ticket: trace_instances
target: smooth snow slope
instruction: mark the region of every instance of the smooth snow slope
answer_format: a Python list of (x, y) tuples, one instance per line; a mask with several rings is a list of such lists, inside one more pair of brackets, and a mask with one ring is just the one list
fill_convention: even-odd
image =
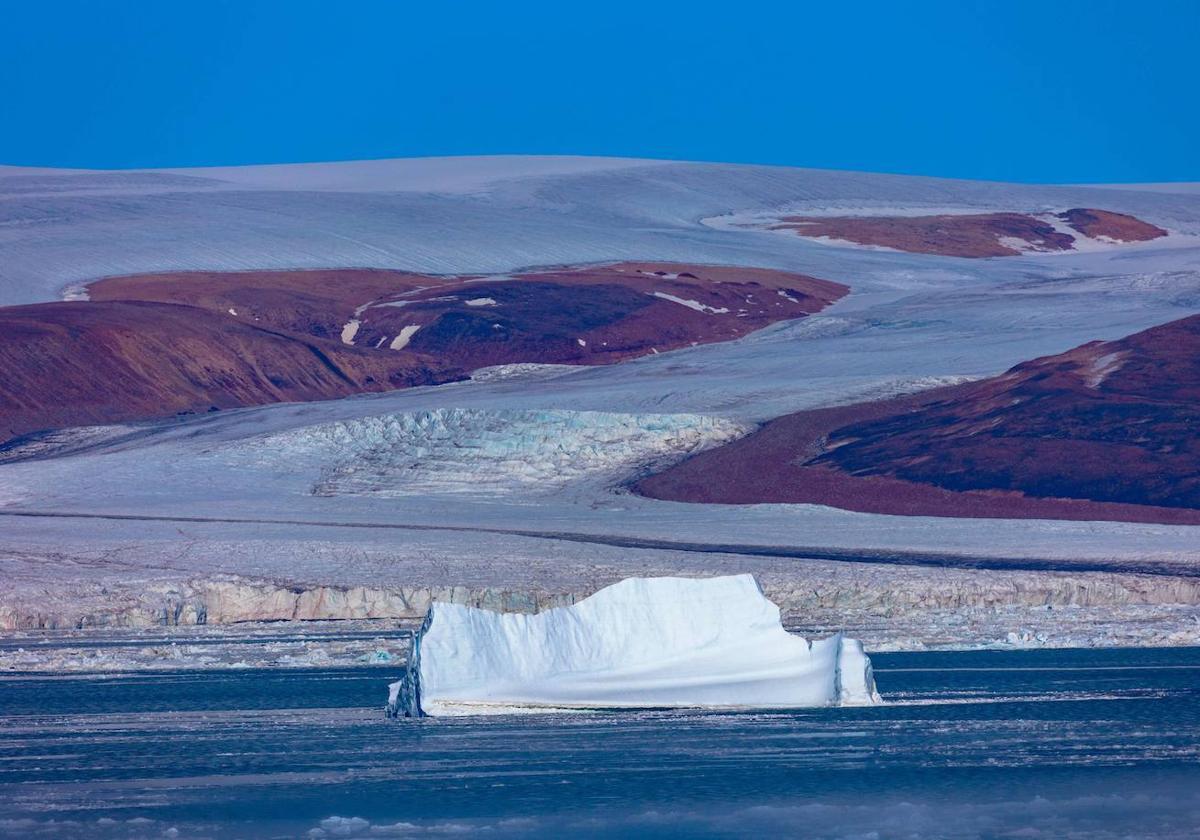
[(453, 604), (434, 604), (416, 641), (409, 677), (393, 685), (389, 700), (391, 713), (449, 715), (529, 708), (727, 707), (786, 708), (879, 703), (869, 662), (858, 642), (838, 636), (811, 642), (783, 630), (778, 607), (765, 598), (751, 574), (703, 579), (671, 578), (631, 578), (605, 588), (574, 605), (532, 615), (500, 613)]
[(504, 272), (518, 267), (627, 258), (744, 263), (796, 269), (798, 255), (813, 274), (840, 281), (847, 275), (833, 266), (893, 264), (888, 253), (845, 258), (830, 247), (748, 232), (707, 231), (699, 220), (741, 212), (836, 210), (844, 213), (875, 207), (998, 209), (1038, 212), (1084, 205), (1127, 212), (1179, 233), (1198, 233), (1194, 211), (1200, 196), (1084, 187), (1029, 186), (777, 167), (580, 158), (458, 158), (179, 170), (93, 172), (0, 170), (0, 305), (57, 299), (67, 286), (107, 275), (149, 271), (366, 266), (437, 273)]

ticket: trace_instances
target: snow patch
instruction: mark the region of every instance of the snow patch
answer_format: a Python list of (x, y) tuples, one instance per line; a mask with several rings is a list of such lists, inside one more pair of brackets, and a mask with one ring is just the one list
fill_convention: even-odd
[(420, 329), (420, 325), (407, 325), (401, 329), (400, 333), (392, 340), (389, 346), (391, 350), (400, 350), (407, 346), (413, 336)]
[(1124, 358), (1128, 355), (1128, 351), (1117, 351), (1099, 357), (1092, 361), (1090, 368), (1085, 374), (1085, 383), (1089, 388), (1096, 389), (1114, 372), (1123, 365)]
[(685, 299), (660, 291), (654, 291), (652, 296), (682, 305), (693, 310), (710, 314), (724, 314), (729, 312), (729, 309), (722, 307), (714, 307), (689, 299)]
[(389, 687), (389, 713), (409, 716), (478, 714), (494, 707), (543, 711), (573, 709), (666, 707), (783, 708), (879, 704), (870, 663), (860, 644), (839, 634), (811, 642), (782, 628), (779, 608), (765, 597), (753, 576), (746, 574), (713, 578), (630, 578), (605, 588), (574, 605), (532, 615), (500, 613), (453, 604), (434, 603), (415, 642), (413, 655), (404, 678)]
[(343, 344), (349, 345), (353, 345), (355, 337), (362, 323), (357, 319), (352, 319), (342, 326), (341, 335), (341, 340)]
[(997, 242), (1000, 246), (1014, 250), (1021, 254), (1032, 252), (1043, 252), (1047, 250), (1044, 246), (1044, 240), (1040, 240), (1033, 242), (1020, 237), (1008, 236), (1001, 236), (997, 238)]
[(498, 304), (493, 298), (487, 297), (483, 297), (481, 298), (477, 298), (466, 300), (465, 305), (475, 307), (490, 306), (494, 306)]

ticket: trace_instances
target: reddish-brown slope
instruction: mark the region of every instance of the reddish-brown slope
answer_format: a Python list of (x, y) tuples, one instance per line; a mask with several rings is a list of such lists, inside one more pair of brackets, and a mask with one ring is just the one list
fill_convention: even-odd
[(846, 286), (786, 272), (753, 269), (640, 263), (621, 264), (520, 274), (509, 278), (473, 279), (402, 294), (393, 301), (364, 310), (355, 340), (359, 345), (389, 347), (406, 328), (411, 331), (405, 346), (469, 369), (496, 364), (522, 362), (604, 364), (680, 347), (738, 338), (777, 321), (798, 318), (819, 310), (846, 293)]
[(795, 274), (761, 269), (630, 263), (493, 278), (424, 276), (388, 271), (354, 270), (168, 274), (113, 278), (90, 284), (90, 302), (46, 304), (0, 309), (0, 438), (56, 427), (111, 422), (244, 405), (335, 398), (361, 392), (448, 381), (486, 365), (520, 362), (600, 364), (695, 344), (732, 339), (780, 320), (803, 317), (845, 294), (847, 287)]
[(908, 252), (973, 258), (1018, 255), (1022, 251), (1002, 243), (1001, 239), (1020, 240), (1050, 251), (1070, 250), (1074, 240), (1070, 235), (1057, 232), (1051, 224), (1020, 213), (961, 214), (963, 215), (848, 217), (786, 217), (771, 229), (793, 230), (804, 237), (826, 237), (869, 246), (886, 247)]
[(192, 307), (144, 302), (75, 303), (71, 302), (0, 308), (0, 440), (32, 431), (58, 427), (111, 422), (274, 402), (317, 400), (459, 378), (464, 374), (411, 353), (386, 356), (266, 330)]
[[(1025, 249), (1048, 252), (1073, 250), (1077, 237), (1056, 229), (1052, 221), (1022, 213), (1003, 212), (980, 214), (951, 214), (920, 216), (855, 216), (821, 217), (788, 216), (769, 227), (773, 230), (789, 230), (805, 237), (824, 237), (868, 246), (885, 247), (907, 252), (973, 258), (1020, 255)], [(1076, 208), (1055, 215), (1081, 234), (1091, 238), (1102, 237), (1119, 242), (1144, 241), (1166, 235), (1165, 231), (1131, 216), (1102, 210)]]
[(377, 299), (385, 299), (416, 289), (445, 282), (442, 278), (385, 270), (361, 269), (296, 271), (188, 272), (111, 277), (90, 284), (87, 288), (91, 302), (122, 300), (150, 301), (199, 307), (249, 323), (320, 338), (340, 340), (342, 325), (352, 318), (357, 307)]
[(452, 366), (469, 369), (489, 365), (519, 362), (602, 364), (678, 347), (736, 338), (780, 320), (801, 317), (821, 309), (847, 292), (846, 286), (792, 273), (762, 269), (650, 263), (617, 264), (530, 272), (495, 278), (429, 276), (366, 270), (168, 274), (110, 278), (89, 286), (92, 301), (149, 300), (186, 304), (259, 325), (341, 342), (343, 327), (353, 319), (359, 322), (351, 340), (356, 347), (390, 352), (399, 335), (402, 349), (425, 353)]
[(1129, 215), (1102, 210), (1076, 208), (1058, 214), (1070, 227), (1091, 238), (1103, 237), (1119, 242), (1132, 242), (1147, 241), (1168, 235), (1168, 231)]
[(639, 483), (639, 491), (656, 498), (729, 503), (768, 502), (814, 502), (865, 511), (919, 515), (1101, 519), (1200, 524), (1200, 332), (1200, 316), (1192, 316), (1113, 342), (1094, 342), (1071, 351), (1019, 365), (1000, 377), (891, 401), (795, 414), (778, 419), (741, 441), (699, 456)]

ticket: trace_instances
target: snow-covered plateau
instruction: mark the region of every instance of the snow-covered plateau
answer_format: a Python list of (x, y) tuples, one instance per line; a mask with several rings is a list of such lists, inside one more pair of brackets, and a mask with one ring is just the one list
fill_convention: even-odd
[(868, 661), (859, 642), (839, 635), (811, 642), (784, 630), (778, 607), (768, 600), (750, 574), (702, 579), (670, 578), (630, 578), (605, 588), (571, 606), (532, 615), (509, 614), (452, 604), (434, 604), (418, 633), (405, 677), (390, 687), (388, 712), (412, 717), (487, 713), (491, 711), (671, 707), (800, 707), (880, 703)]
[[(1135, 187), (1017, 185), (771, 167), (581, 159), (457, 159), (166, 172), (0, 171), (0, 304), (54, 301), (99, 277), (140, 272), (367, 266), (446, 274), (500, 275), (533, 266), (636, 260), (763, 266), (845, 283), (851, 293), (819, 314), (725, 341), (582, 370), (529, 364), (475, 372), (472, 380), (317, 403), (275, 405), (54, 434), (0, 451), (0, 627), (8, 635), (118, 628), (304, 620), (419, 621), (433, 600), (526, 613), (576, 602), (623, 577), (755, 574), (790, 628), (811, 636), (845, 628), (870, 649), (999, 645), (1200, 644), (1200, 540), (1195, 527), (1109, 522), (933, 518), (854, 513), (815, 505), (694, 505), (644, 499), (621, 489), (646, 469), (729, 439), (779, 415), (995, 375), (1022, 361), (1125, 335), (1200, 311), (1200, 191)], [(1129, 214), (1171, 231), (1171, 237), (1126, 248), (974, 259), (832, 247), (796, 237), (702, 220), (797, 214), (929, 213), (933, 207), (998, 212), (1089, 206)], [(0, 667), (36, 667), (37, 654), (17, 661), (6, 647)]]

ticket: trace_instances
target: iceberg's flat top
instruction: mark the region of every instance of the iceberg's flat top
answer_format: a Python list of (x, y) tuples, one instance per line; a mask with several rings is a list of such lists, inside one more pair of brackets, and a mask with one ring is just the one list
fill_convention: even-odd
[(435, 604), (416, 643), (409, 677), (393, 686), (393, 710), (434, 715), (483, 712), (497, 708), (742, 707), (796, 707), (878, 703), (868, 661), (857, 642), (838, 636), (811, 642), (784, 630), (778, 607), (765, 598), (752, 575), (705, 578), (632, 578), (603, 589), (575, 605), (534, 615), (504, 614), (452, 604)]

